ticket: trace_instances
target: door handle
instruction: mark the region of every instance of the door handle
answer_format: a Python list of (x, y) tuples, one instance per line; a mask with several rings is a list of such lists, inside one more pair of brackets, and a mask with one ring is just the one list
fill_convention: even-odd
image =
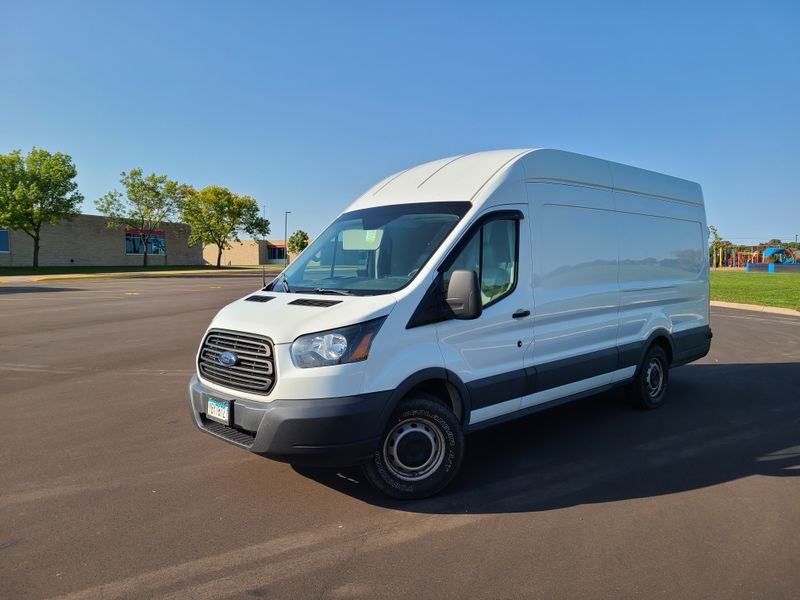
[(524, 309), (519, 309), (513, 313), (512, 318), (517, 319), (524, 318), (530, 316), (531, 313), (530, 310)]

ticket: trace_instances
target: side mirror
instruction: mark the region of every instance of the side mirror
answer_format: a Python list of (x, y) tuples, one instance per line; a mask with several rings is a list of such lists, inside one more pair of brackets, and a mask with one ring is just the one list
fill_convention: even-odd
[(474, 319), (479, 317), (482, 313), (482, 308), (480, 290), (477, 273), (470, 270), (457, 270), (452, 273), (447, 292), (446, 301), (456, 319)]

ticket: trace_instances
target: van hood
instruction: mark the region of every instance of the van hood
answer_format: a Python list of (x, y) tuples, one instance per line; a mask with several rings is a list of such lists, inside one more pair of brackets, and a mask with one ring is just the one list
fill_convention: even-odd
[(289, 344), (302, 335), (356, 324), (372, 319), (388, 315), (396, 303), (396, 298), (391, 294), (372, 296), (348, 296), (269, 292), (255, 292), (224, 307), (214, 318), (209, 328), (218, 328), (258, 334), (269, 337), (275, 344)]

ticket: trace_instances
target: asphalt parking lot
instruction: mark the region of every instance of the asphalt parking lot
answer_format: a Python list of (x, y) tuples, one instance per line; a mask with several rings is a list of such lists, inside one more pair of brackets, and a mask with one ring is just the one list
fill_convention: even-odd
[(219, 306), (260, 286), (259, 276), (197, 277), (67, 281), (0, 285), (0, 595), (4, 598), (367, 598), (408, 596), (418, 598), (797, 598), (800, 570), (800, 318), (719, 309), (713, 311), (714, 344), (708, 358), (673, 371), (669, 404), (653, 413), (632, 410), (620, 392), (609, 392), (470, 436), (462, 474), (442, 496), (419, 502), (388, 501), (370, 490), (356, 471), (303, 470), (257, 457), (197, 431), (189, 418), (184, 391), (203, 330)]

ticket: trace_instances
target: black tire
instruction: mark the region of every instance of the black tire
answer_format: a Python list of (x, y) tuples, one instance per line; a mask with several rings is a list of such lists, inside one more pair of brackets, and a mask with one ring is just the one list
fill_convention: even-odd
[(430, 395), (420, 393), (401, 402), (390, 419), (379, 445), (372, 457), (363, 467), (366, 478), (376, 489), (392, 497), (400, 499), (417, 499), (432, 496), (446, 487), (453, 479), (461, 466), (465, 448), (462, 430), (459, 421), (450, 409)]
[(664, 348), (655, 343), (647, 352), (629, 389), (630, 396), (635, 405), (644, 409), (654, 409), (662, 406), (665, 401), (669, 382), (669, 360)]

